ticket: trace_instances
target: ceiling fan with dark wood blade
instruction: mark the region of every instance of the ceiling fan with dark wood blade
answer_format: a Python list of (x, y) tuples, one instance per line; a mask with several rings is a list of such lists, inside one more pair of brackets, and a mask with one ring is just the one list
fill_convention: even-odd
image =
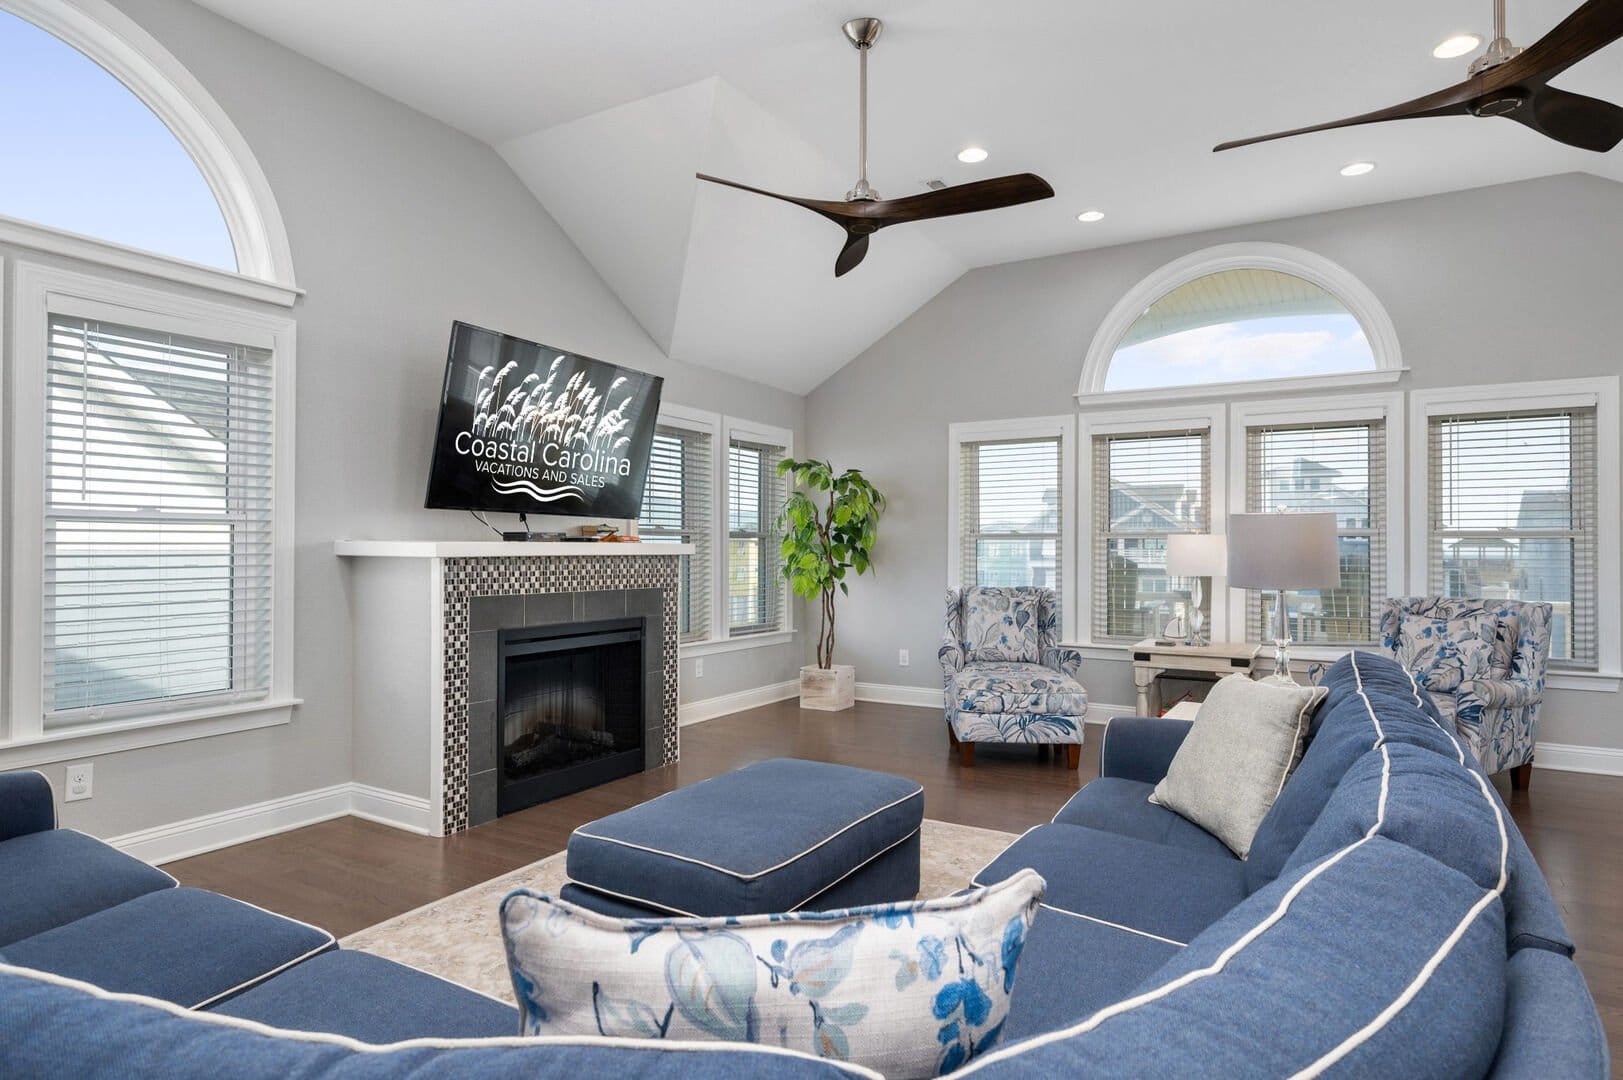
[(884, 24), (877, 18), (857, 18), (844, 23), (842, 31), (860, 55), (859, 180), (843, 200), (821, 200), (789, 196), (700, 173), (699, 179), (776, 199), (809, 209), (840, 226), (847, 235), (835, 263), (835, 277), (843, 276), (862, 262), (868, 251), (869, 237), (880, 229), (897, 224), (1003, 208), (1053, 197), (1053, 188), (1040, 177), (1028, 172), (943, 188), (896, 199), (882, 199), (867, 180), (867, 57)]
[(1486, 52), (1470, 65), (1468, 81), (1398, 105), (1338, 121), (1220, 144), (1213, 152), (1314, 132), (1401, 119), (1461, 115), (1508, 118), (1564, 144), (1595, 152), (1606, 153), (1623, 141), (1623, 109), (1613, 103), (1557, 89), (1548, 81), (1623, 36), (1623, 0), (1589, 0), (1533, 45), (1524, 49), (1514, 46), (1506, 35), (1505, 0), (1495, 0), (1495, 35)]

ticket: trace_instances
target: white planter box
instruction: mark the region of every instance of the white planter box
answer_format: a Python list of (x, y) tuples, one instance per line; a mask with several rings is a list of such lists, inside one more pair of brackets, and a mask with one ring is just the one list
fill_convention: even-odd
[(855, 699), (855, 667), (851, 665), (835, 665), (826, 671), (814, 665), (802, 667), (800, 671), (800, 708), (827, 711), (839, 711), (853, 707)]

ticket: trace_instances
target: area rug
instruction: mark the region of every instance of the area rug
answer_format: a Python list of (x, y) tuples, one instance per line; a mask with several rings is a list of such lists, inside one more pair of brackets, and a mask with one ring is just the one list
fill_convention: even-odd
[[(504, 1001), (513, 998), (497, 920), (498, 903), (508, 893), (519, 886), (554, 895), (564, 882), (564, 852), (551, 856), (343, 938), (341, 947), (367, 951), (429, 972)], [(921, 836), (921, 897), (945, 896), (966, 887), (975, 873), (993, 859), (1017, 837), (1009, 833), (925, 819)]]

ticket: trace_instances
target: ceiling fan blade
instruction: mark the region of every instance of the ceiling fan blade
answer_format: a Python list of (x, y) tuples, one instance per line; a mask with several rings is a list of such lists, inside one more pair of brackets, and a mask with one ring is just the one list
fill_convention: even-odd
[(1402, 119), (1469, 114), (1469, 103), (1484, 91), (1479, 79), (1474, 79), (1395, 106), (1331, 122), (1223, 143), (1213, 149), (1218, 152), (1304, 134)]
[(1485, 73), (1485, 77), (1503, 76), (1505, 86), (1513, 82), (1532, 81), (1541, 84), (1623, 36), (1623, 4), (1613, 0), (1588, 0), (1541, 39), (1510, 61)]
[(862, 234), (848, 233), (846, 242), (839, 253), (835, 265), (835, 278), (843, 276), (862, 262), (868, 251), (870, 234)]
[(1508, 117), (1554, 140), (1586, 150), (1602, 153), (1608, 152), (1623, 141), (1623, 109), (1612, 103), (1546, 86), (1538, 90), (1530, 103), (1510, 113)]
[(845, 204), (850, 216), (873, 222), (876, 228), (895, 224), (1004, 208), (1049, 198), (1055, 195), (1052, 187), (1038, 175), (1021, 173), (974, 182), (895, 199)]
[(698, 179), (760, 195), (800, 206), (840, 223), (852, 216), (847, 211), (850, 204), (843, 201), (818, 200), (786, 195), (705, 174), (695, 174)]

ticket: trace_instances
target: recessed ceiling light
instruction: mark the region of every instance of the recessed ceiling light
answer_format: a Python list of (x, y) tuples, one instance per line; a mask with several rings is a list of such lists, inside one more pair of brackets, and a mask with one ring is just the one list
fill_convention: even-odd
[(1466, 55), (1476, 50), (1482, 45), (1482, 39), (1479, 35), (1472, 33), (1465, 33), (1452, 36), (1442, 41), (1433, 49), (1432, 54), (1437, 59), (1455, 59)]
[(1102, 220), (1105, 216), (1102, 211), (1095, 209), (1090, 209), (1077, 215), (1077, 221), (1084, 223), (1093, 223)]
[(1345, 177), (1355, 177), (1365, 175), (1374, 171), (1376, 167), (1374, 163), (1366, 161), (1348, 163), (1340, 169), (1340, 174)]
[(957, 155), (958, 161), (969, 164), (984, 162), (989, 156), (988, 150), (978, 146), (969, 146), (960, 151)]

